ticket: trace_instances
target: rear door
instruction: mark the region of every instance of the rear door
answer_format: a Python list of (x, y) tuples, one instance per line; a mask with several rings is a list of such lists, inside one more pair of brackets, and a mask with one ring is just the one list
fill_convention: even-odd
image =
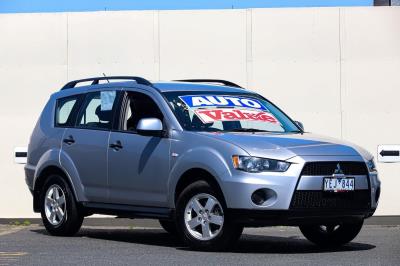
[(118, 204), (124, 204), (159, 207), (165, 207), (167, 202), (167, 183), (169, 174), (170, 144), (170, 139), (164, 137), (144, 136), (137, 133), (136, 127), (140, 119), (145, 118), (157, 118), (163, 121), (163, 115), (158, 105), (150, 95), (137, 92), (127, 92), (125, 98), (121, 111), (121, 122), (117, 131), (111, 132), (109, 140), (108, 160), (109, 164), (108, 170), (109, 176), (110, 202)]
[(113, 89), (108, 91), (100, 91), (87, 93), (86, 97), (80, 109), (74, 128), (67, 128), (64, 134), (62, 142), (62, 149), (70, 158), (70, 162), (63, 162), (68, 163), (72, 162), (77, 171), (83, 187), (84, 194), (89, 201), (96, 202), (106, 202), (108, 197), (107, 192), (107, 157), (108, 141), (115, 111), (118, 92)]

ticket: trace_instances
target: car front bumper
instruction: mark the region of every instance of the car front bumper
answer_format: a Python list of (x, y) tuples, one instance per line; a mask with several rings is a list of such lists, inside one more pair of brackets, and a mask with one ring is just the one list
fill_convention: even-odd
[[(350, 176), (355, 178), (355, 191), (351, 192), (335, 193), (324, 192), (322, 188), (323, 180), (328, 175), (304, 175), (303, 168), (307, 162), (319, 162), (321, 158), (303, 156), (291, 158), (291, 165), (287, 172), (281, 173), (249, 173), (236, 171), (230, 176), (224, 178), (222, 187), (228, 209), (233, 210), (239, 220), (246, 220), (250, 223), (271, 225), (284, 224), (294, 224), (319, 221), (350, 220), (364, 219), (372, 215), (376, 209), (380, 190), (380, 182), (376, 173), (359, 174)], [(364, 163), (361, 157), (347, 156), (325, 156), (323, 161), (359, 162)], [(251, 198), (253, 193), (261, 189), (268, 191), (268, 199), (262, 204), (255, 204)]]

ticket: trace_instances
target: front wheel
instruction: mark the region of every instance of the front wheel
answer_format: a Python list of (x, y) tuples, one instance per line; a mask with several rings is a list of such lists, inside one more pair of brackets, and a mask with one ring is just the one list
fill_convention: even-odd
[(222, 197), (214, 188), (204, 181), (198, 181), (193, 183), (183, 190), (178, 199), (177, 204), (177, 211), (176, 215), (179, 232), (185, 243), (189, 245), (192, 249), (201, 250), (207, 250), (214, 251), (227, 249), (233, 245), (240, 236), (243, 230), (243, 226), (235, 224), (226, 217), (226, 208)]
[(84, 218), (79, 210), (72, 192), (68, 183), (61, 177), (57, 175), (52, 175), (47, 180), (42, 190), (40, 198), (41, 200), (41, 214), (43, 223), (46, 229), (51, 235), (64, 236), (73, 236), (80, 228)]
[(334, 224), (326, 225), (304, 225), (299, 227), (303, 235), (310, 241), (320, 246), (327, 247), (337, 247), (345, 244), (352, 241), (356, 237), (360, 231), (363, 225), (363, 221), (359, 221), (361, 222), (351, 223)]

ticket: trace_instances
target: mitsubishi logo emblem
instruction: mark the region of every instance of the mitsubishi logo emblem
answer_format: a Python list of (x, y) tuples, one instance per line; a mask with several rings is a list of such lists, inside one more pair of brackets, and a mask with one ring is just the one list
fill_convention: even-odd
[(343, 175), (344, 173), (341, 168), (340, 163), (338, 163), (335, 170), (334, 171), (333, 175)]

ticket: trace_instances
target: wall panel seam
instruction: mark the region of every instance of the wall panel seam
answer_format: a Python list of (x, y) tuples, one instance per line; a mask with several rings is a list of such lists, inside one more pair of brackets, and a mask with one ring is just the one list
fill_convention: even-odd
[(252, 38), (253, 38), (252, 33), (252, 9), (247, 9), (246, 12), (246, 82), (247, 88), (252, 89), (252, 81), (253, 69), (252, 46), (253, 45)]
[(338, 8), (338, 32), (339, 56), (339, 96), (340, 116), (340, 136), (342, 140), (343, 138), (343, 116), (342, 87), (342, 59), (343, 61), (342, 54), (342, 37), (341, 16), (342, 16), (341, 12), (341, 8)]

